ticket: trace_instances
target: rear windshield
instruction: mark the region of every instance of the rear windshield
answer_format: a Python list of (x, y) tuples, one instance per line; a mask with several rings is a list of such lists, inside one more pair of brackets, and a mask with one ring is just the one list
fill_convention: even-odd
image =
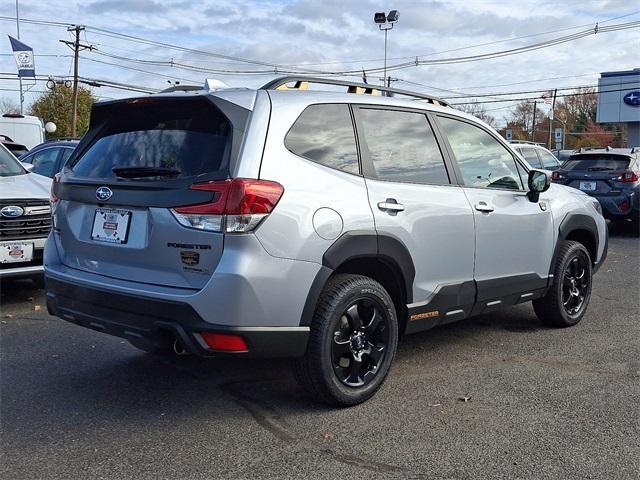
[(15, 158), (15, 157), (4, 148), (0, 147), (0, 177), (4, 177), (20, 175), (27, 173), (25, 170)]
[(586, 156), (571, 156), (562, 166), (562, 170), (591, 171), (595, 171), (624, 170), (628, 168), (629, 164), (629, 158), (627, 157), (615, 155), (590, 155)]
[(228, 173), (229, 155), (232, 127), (227, 118), (216, 108), (205, 99), (189, 100), (165, 100), (108, 106), (102, 122), (94, 126), (88, 135), (93, 137), (90, 144), (70, 166), (75, 174), (82, 177), (101, 178), (134, 178), (138, 179), (181, 178), (216, 173), (223, 177)]

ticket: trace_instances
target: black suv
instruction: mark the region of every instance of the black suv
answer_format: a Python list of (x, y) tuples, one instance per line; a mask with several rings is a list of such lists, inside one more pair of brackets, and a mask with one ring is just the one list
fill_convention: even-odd
[(598, 199), (602, 207), (604, 217), (612, 221), (622, 223), (632, 222), (638, 231), (640, 223), (640, 167), (639, 156), (640, 150), (636, 147), (632, 149), (616, 149), (608, 147), (604, 148), (582, 148), (569, 157), (559, 170), (554, 171), (551, 181), (576, 188)]

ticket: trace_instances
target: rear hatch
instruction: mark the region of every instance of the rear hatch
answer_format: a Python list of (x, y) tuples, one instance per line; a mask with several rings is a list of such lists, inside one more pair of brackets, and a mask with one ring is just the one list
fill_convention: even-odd
[(204, 286), (215, 269), (223, 250), (224, 234), (181, 226), (170, 209), (180, 206), (202, 204), (213, 201), (219, 193), (189, 188), (195, 183), (224, 180), (229, 177), (238, 153), (249, 111), (211, 95), (197, 94), (178, 94), (174, 96), (149, 97), (97, 104), (93, 109), (90, 128), (54, 186), (54, 194), (59, 199), (55, 205), (54, 226), (56, 242), (61, 260), (68, 267), (119, 279), (180, 288), (198, 289)]
[(567, 185), (593, 195), (614, 195), (619, 193), (618, 183), (620, 178), (628, 171), (630, 161), (629, 157), (623, 155), (607, 154), (581, 154), (571, 156), (562, 166), (560, 171), (553, 176), (560, 176), (563, 184)]

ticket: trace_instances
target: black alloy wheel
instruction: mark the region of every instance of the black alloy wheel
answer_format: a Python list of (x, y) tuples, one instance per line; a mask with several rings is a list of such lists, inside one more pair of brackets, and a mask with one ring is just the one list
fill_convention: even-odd
[(567, 263), (562, 282), (562, 298), (563, 306), (568, 315), (573, 316), (577, 314), (583, 306), (590, 287), (590, 279), (588, 275), (588, 269), (583, 256), (576, 256)]
[(369, 383), (374, 379), (385, 356), (389, 341), (389, 318), (384, 313), (384, 308), (375, 301), (367, 298), (360, 298), (351, 304), (342, 315), (333, 334), (332, 352), (333, 368), (336, 375), (343, 384), (349, 387), (360, 387)]

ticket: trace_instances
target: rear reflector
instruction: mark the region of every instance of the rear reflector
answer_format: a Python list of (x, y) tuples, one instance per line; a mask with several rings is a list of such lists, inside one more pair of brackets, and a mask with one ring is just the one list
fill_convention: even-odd
[(248, 348), (246, 342), (242, 336), (233, 334), (226, 334), (207, 332), (203, 332), (201, 335), (206, 344), (213, 350), (219, 351), (238, 352), (247, 352)]
[(256, 228), (260, 223), (274, 208), (282, 196), (284, 189), (279, 183), (265, 180), (245, 179), (232, 179), (234, 180), (214, 181), (194, 184), (189, 189), (212, 192), (214, 196), (209, 202), (201, 204), (177, 207), (171, 210), (175, 217), (184, 226), (205, 230), (232, 233), (244, 233), (249, 232)]

